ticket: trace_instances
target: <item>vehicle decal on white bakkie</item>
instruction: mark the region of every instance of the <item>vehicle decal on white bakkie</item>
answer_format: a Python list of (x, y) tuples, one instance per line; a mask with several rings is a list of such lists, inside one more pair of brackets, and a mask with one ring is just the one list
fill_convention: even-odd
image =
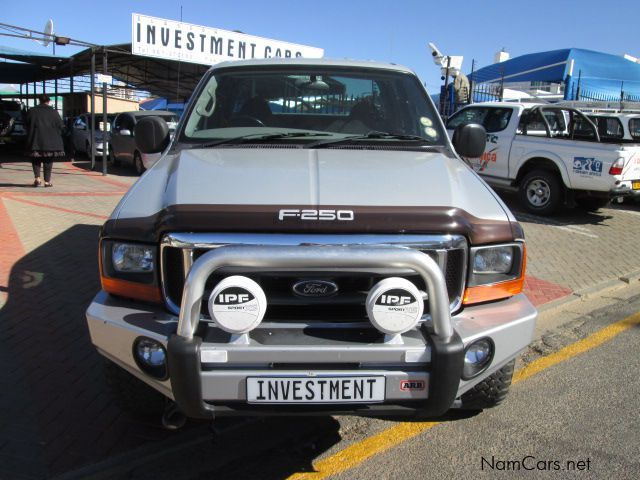
[(601, 176), (603, 168), (603, 162), (596, 159), (592, 157), (574, 157), (573, 166), (573, 172), (580, 175), (593, 176)]
[(476, 171), (481, 172), (485, 171), (491, 163), (496, 163), (497, 159), (497, 154), (498, 146), (484, 152), (480, 158), (478, 163), (474, 166)]
[(351, 210), (319, 209), (280, 209), (278, 217), (279, 221), (284, 221), (288, 218), (311, 221), (354, 221), (354, 212)]

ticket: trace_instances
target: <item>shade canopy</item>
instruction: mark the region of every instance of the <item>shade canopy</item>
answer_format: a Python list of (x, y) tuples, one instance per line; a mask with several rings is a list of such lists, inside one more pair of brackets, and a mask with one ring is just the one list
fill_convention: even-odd
[[(131, 43), (106, 46), (108, 75), (134, 89), (149, 92), (155, 96), (165, 97), (174, 101), (186, 101), (199, 80), (210, 66), (135, 55), (131, 53)], [(7, 47), (0, 47), (0, 57), (10, 61), (0, 64), (0, 83), (24, 83), (66, 78), (73, 76), (91, 75), (91, 49), (86, 49), (69, 57), (37, 54)], [(103, 73), (103, 47), (96, 48), (96, 73)]]
[(542, 82), (561, 83), (569, 80), (572, 84), (577, 82), (579, 77), (581, 88), (606, 94), (619, 94), (622, 89), (629, 95), (640, 95), (640, 65), (623, 57), (595, 51), (575, 48), (570, 48), (524, 55), (502, 62), (493, 64), (475, 71), (468, 76), (474, 83), (499, 82), (503, 77), (505, 83), (516, 82)]

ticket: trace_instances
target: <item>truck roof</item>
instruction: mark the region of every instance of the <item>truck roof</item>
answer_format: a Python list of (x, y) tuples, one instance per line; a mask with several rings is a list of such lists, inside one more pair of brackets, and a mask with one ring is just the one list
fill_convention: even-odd
[(615, 112), (583, 112), (584, 114), (590, 116), (607, 117), (628, 118), (636, 118), (640, 117), (640, 113)]
[(392, 63), (379, 62), (368, 60), (336, 59), (329, 59), (323, 58), (319, 59), (299, 58), (279, 58), (243, 60), (222, 62), (213, 66), (212, 70), (223, 68), (242, 66), (297, 66), (348, 67), (382, 69), (405, 73), (414, 73), (412, 70), (406, 67)]
[(467, 105), (468, 106), (474, 106), (506, 107), (515, 107), (530, 108), (536, 106), (553, 106), (553, 104), (542, 103), (522, 102), (516, 102), (494, 101), (489, 101), (487, 102), (479, 102)]

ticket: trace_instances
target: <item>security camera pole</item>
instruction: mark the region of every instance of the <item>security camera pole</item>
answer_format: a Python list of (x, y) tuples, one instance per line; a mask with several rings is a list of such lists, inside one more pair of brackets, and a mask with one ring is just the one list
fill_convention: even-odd
[(441, 74), (441, 78), (444, 82), (444, 90), (441, 94), (440, 99), (440, 114), (450, 113), (452, 112), (445, 112), (445, 99), (448, 93), (449, 77), (451, 75), (457, 77), (462, 71), (463, 56), (455, 56), (443, 55), (439, 50), (436, 45), (430, 42), (428, 46), (431, 50), (434, 64), (440, 68)]
[(441, 114), (449, 113), (450, 112), (445, 112), (444, 108), (446, 104), (445, 102), (449, 101), (448, 97), (447, 99), (448, 94), (449, 72), (451, 60), (451, 56), (446, 56), (446, 70), (444, 78), (445, 83), (444, 86), (444, 95), (441, 95)]
[(450, 56), (444, 56), (439, 50), (435, 44), (429, 41), (428, 46), (431, 50), (434, 63), (436, 66), (440, 67), (441, 71), (446, 67), (445, 75), (440, 78), (445, 81), (445, 86), (444, 90), (440, 95), (440, 101), (439, 110), (441, 114), (444, 114), (444, 110), (446, 94), (448, 83), (449, 71), (451, 59)]

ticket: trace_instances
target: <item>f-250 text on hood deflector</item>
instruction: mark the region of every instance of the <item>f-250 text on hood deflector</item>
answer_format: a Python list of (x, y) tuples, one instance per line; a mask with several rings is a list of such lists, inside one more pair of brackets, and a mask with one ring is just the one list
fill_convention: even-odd
[[(246, 150), (242, 149), (193, 149), (163, 159), (141, 178), (122, 201), (104, 228), (103, 234), (111, 237), (144, 241), (158, 241), (164, 233), (184, 231), (286, 233), (462, 233), (475, 245), (523, 238), (517, 222), (512, 222), (493, 192), (463, 163), (440, 153), (408, 151), (404, 152), (285, 149)], [(279, 218), (279, 209), (353, 210), (353, 220), (304, 220), (292, 217)]]
[(166, 232), (235, 232), (288, 233), (434, 233), (465, 235), (473, 245), (511, 241), (516, 238), (524, 238), (519, 224), (507, 221), (485, 220), (477, 218), (460, 209), (447, 207), (395, 207), (373, 206), (322, 206), (317, 209), (340, 210), (350, 210), (354, 212), (354, 221), (304, 221), (297, 218), (278, 219), (280, 209), (310, 208), (308, 206), (276, 205), (178, 205), (168, 207), (155, 215), (143, 218), (131, 218), (107, 221), (103, 228), (103, 235), (116, 238), (155, 242)]

